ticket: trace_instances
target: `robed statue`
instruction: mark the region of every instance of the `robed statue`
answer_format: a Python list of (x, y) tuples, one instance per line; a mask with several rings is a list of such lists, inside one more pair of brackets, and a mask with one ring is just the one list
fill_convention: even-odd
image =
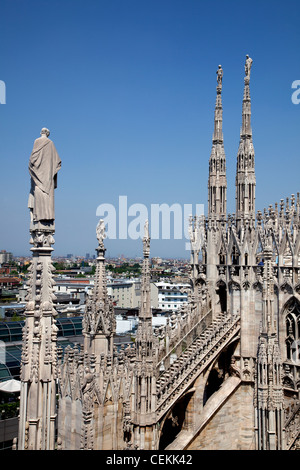
[(31, 227), (37, 226), (42, 229), (42, 225), (48, 226), (53, 224), (55, 218), (54, 203), (54, 190), (57, 186), (57, 174), (61, 167), (61, 161), (56, 150), (54, 143), (49, 139), (50, 131), (44, 127), (41, 131), (41, 137), (35, 140), (29, 163), (29, 171), (31, 178), (31, 186), (28, 204), (31, 215)]
[(250, 74), (253, 61), (249, 56), (250, 55), (246, 55), (245, 66), (245, 78), (248, 80), (250, 80)]
[(97, 238), (99, 242), (99, 244), (103, 244), (103, 240), (106, 238), (105, 227), (105, 223), (103, 219), (100, 219), (98, 223), (96, 228), (96, 232)]

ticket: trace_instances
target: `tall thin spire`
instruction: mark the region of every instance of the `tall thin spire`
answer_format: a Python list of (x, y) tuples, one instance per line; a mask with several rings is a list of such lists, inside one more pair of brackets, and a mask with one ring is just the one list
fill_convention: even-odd
[(151, 340), (153, 335), (152, 330), (152, 319), (151, 302), (150, 279), (150, 266), (149, 262), (150, 248), (150, 240), (148, 220), (145, 222), (143, 242), (143, 264), (142, 269), (141, 292), (141, 302), (139, 316), (139, 325), (138, 325), (136, 341), (138, 355), (146, 346), (146, 355), (152, 357), (152, 352)]
[(152, 317), (151, 313), (150, 292), (150, 267), (149, 263), (150, 247), (150, 240), (148, 220), (147, 220), (144, 227), (143, 248), (143, 254), (144, 260), (143, 258), (142, 279), (142, 299), (141, 306), (140, 317), (147, 319)]
[(102, 354), (112, 353), (113, 345), (113, 338), (115, 331), (115, 320), (112, 302), (108, 295), (107, 288), (107, 281), (105, 267), (105, 254), (104, 239), (106, 238), (104, 220), (100, 219), (96, 231), (98, 240), (97, 257), (96, 263), (95, 282), (92, 294), (88, 299), (86, 303), (86, 308), (83, 320), (83, 332), (85, 339), (85, 351), (93, 353), (98, 357)]
[(146, 221), (144, 229), (143, 246), (143, 257), (141, 296), (141, 303), (139, 315), (139, 320), (135, 342), (136, 354), (132, 392), (132, 401), (133, 405), (132, 416), (132, 420), (134, 427), (134, 440), (133, 444), (138, 446), (140, 450), (147, 448), (147, 443), (155, 431), (155, 423), (156, 417), (155, 413), (156, 407), (156, 377), (155, 346), (152, 325), (151, 297), (150, 292), (150, 265), (149, 261), (150, 249), (150, 239), (148, 221)]
[(255, 155), (252, 138), (251, 117), (250, 79), (250, 74), (253, 60), (247, 54), (245, 63), (244, 92), (242, 110), (242, 126), (240, 134), (240, 141), (237, 158), (236, 179), (236, 214), (238, 227), (240, 227), (244, 220), (249, 220), (254, 222), (255, 218), (255, 189), (256, 185), (255, 170)]
[(222, 89), (223, 70), (220, 64), (217, 71), (217, 93), (214, 117), (214, 128), (211, 153), (209, 163), (208, 195), (208, 216), (215, 217), (220, 220), (226, 216), (227, 192), (226, 169), (226, 159), (223, 138), (223, 119), (222, 96), (221, 97)]
[[(31, 219), (30, 227), (32, 259), (29, 271), (27, 303), (26, 304), (20, 377), (21, 381), (18, 450), (53, 450), (55, 446), (56, 394), (57, 364), (57, 331), (55, 302), (53, 273), (55, 269), (52, 264), (51, 258), (53, 250), (55, 227), (54, 198), (54, 191), (57, 181), (57, 173), (60, 169), (61, 163), (53, 142), (48, 138), (50, 131), (44, 127), (41, 132), (41, 137), (35, 140), (29, 163), (29, 169), (31, 177), (31, 190), (29, 198), (29, 204)], [(44, 192), (46, 186), (49, 192)]]

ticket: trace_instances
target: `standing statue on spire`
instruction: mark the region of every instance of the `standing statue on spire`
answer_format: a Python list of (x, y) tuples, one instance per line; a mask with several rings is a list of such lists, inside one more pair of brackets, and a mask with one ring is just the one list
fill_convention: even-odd
[(217, 75), (217, 80), (218, 86), (222, 86), (223, 70), (221, 65), (219, 65), (218, 68), (217, 73), (216, 71)]
[(54, 211), (54, 190), (57, 186), (57, 174), (61, 167), (61, 162), (53, 142), (49, 139), (50, 131), (46, 128), (41, 129), (41, 137), (35, 140), (29, 163), (29, 171), (31, 178), (31, 188), (28, 202), (28, 206), (30, 210), (32, 225), (38, 225), (43, 226), (53, 224), (55, 218)]
[(144, 226), (144, 234), (143, 241), (144, 251), (144, 255), (148, 253), (148, 257), (149, 256), (150, 248), (150, 241), (149, 226), (149, 222), (150, 221), (146, 220)]
[(106, 237), (105, 228), (105, 224), (103, 219), (100, 219), (96, 228), (96, 232), (97, 238), (99, 242), (99, 245), (104, 243), (103, 242), (103, 241)]
[(149, 239), (149, 222), (150, 221), (146, 220), (144, 226), (144, 237), (148, 239)]
[(250, 80), (250, 76), (251, 68), (253, 61), (249, 56), (250, 55), (246, 55), (245, 68), (245, 80), (246, 78), (249, 82)]

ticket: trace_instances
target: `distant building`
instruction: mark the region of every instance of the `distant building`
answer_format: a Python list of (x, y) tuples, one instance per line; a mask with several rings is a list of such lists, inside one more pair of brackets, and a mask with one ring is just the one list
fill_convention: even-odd
[(21, 283), (21, 279), (16, 277), (8, 276), (6, 277), (0, 277), (0, 288), (12, 289), (20, 285)]
[(12, 261), (13, 257), (13, 254), (10, 252), (6, 252), (6, 250), (1, 250), (0, 253), (0, 265), (4, 264), (2, 263), (7, 263)]
[[(116, 306), (124, 308), (135, 308), (140, 307), (141, 297), (141, 283), (140, 279), (135, 279), (131, 280), (117, 280), (113, 282), (107, 284), (108, 291), (108, 295), (112, 298)], [(151, 282), (151, 307), (156, 308), (158, 307), (158, 303), (157, 288), (155, 284)]]
[(164, 282), (157, 282), (155, 284), (158, 290), (158, 308), (161, 308), (163, 310), (168, 310), (177, 311), (183, 304), (188, 302), (188, 291), (191, 285), (187, 284), (175, 284)]
[(55, 283), (54, 290), (55, 294), (66, 294), (70, 295), (73, 299), (80, 298), (80, 292), (86, 292), (94, 286), (94, 280), (86, 278), (56, 278)]

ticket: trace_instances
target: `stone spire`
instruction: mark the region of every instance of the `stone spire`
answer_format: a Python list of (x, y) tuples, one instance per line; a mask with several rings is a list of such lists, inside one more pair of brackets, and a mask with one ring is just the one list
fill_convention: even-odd
[(250, 77), (250, 73), (253, 60), (247, 55), (245, 65), (244, 91), (242, 111), (242, 126), (240, 136), (240, 141), (237, 158), (236, 179), (236, 216), (238, 229), (239, 229), (245, 220), (250, 220), (254, 225), (255, 215), (255, 189), (256, 185), (255, 170), (255, 155), (252, 138), (251, 119)]
[[(140, 355), (146, 353), (146, 356), (152, 357), (152, 342), (153, 338), (152, 325), (151, 297), (150, 274), (150, 264), (149, 260), (150, 250), (150, 241), (148, 220), (146, 222), (144, 227), (143, 248), (143, 264), (142, 269), (141, 292), (141, 302), (139, 316), (139, 323), (137, 331), (136, 343), (137, 347), (137, 354), (140, 358)], [(146, 352), (144, 349), (146, 346)]]
[(257, 446), (257, 450), (280, 450), (284, 447), (283, 434), (283, 424), (284, 420), (283, 403), (282, 372), (282, 364), (279, 346), (274, 310), (274, 278), (272, 257), (273, 253), (272, 244), (272, 232), (268, 227), (265, 232), (264, 261), (263, 284), (263, 291), (262, 300), (263, 302), (261, 332), (259, 337), (255, 387), (256, 390), (254, 403), (256, 411), (256, 430)]
[(57, 174), (61, 163), (53, 143), (48, 137), (50, 133), (47, 129), (43, 127), (40, 138), (36, 139), (30, 159), (31, 189), (29, 201), (29, 206), (31, 213), (31, 224), (30, 224), (32, 260), (29, 271), (27, 303), (25, 313), (25, 323), (23, 331), (23, 342), (20, 377), (21, 381), (19, 427), (18, 450), (52, 450), (55, 446), (56, 392), (57, 366), (57, 334), (55, 302), (53, 273), (54, 269), (51, 258), (54, 241), (54, 192), (57, 182)]
[(227, 190), (226, 171), (226, 159), (224, 147), (222, 126), (223, 122), (223, 116), (222, 99), (221, 95), (222, 91), (223, 70), (220, 64), (217, 73), (217, 93), (214, 118), (214, 130), (212, 144), (212, 148), (209, 163), (208, 195), (208, 216), (215, 217), (219, 220), (226, 217)]
[(134, 440), (133, 444), (140, 449), (147, 449), (155, 429), (156, 391), (156, 369), (154, 339), (152, 324), (151, 297), (150, 290), (150, 266), (149, 262), (150, 246), (150, 240), (148, 222), (147, 220), (144, 227), (143, 248), (143, 253), (144, 257), (142, 271), (141, 302), (138, 325), (135, 344), (136, 350), (132, 397), (133, 408), (132, 417), (132, 422), (134, 425)]
[(116, 327), (113, 304), (108, 295), (107, 288), (107, 281), (105, 267), (105, 249), (103, 240), (106, 238), (104, 221), (100, 219), (96, 230), (98, 242), (96, 265), (95, 280), (93, 291), (86, 303), (86, 308), (83, 320), (83, 332), (85, 340), (84, 342), (85, 352), (94, 353), (98, 361), (100, 354), (112, 354), (113, 348), (113, 338)]

